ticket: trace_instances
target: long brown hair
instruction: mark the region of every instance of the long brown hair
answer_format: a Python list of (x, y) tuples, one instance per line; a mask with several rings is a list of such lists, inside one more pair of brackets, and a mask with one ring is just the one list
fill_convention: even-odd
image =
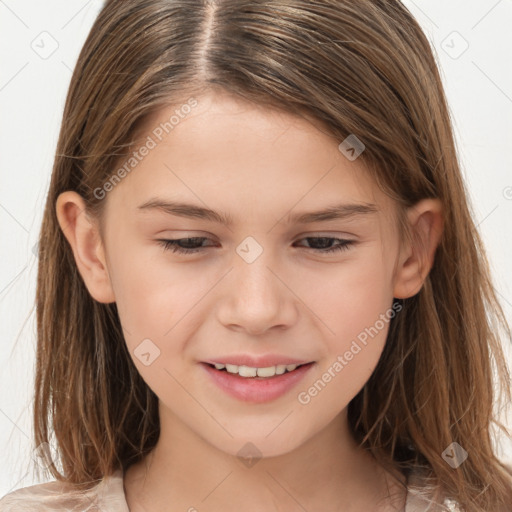
[[(361, 157), (383, 190), (395, 199), (403, 218), (405, 209), (425, 197), (439, 198), (444, 208), (444, 230), (431, 272), (419, 294), (401, 301), (403, 309), (391, 322), (386, 346), (374, 374), (349, 405), (349, 421), (354, 437), (381, 463), (406, 473), (421, 469), (432, 486), (455, 500), (468, 512), (499, 511), (512, 501), (512, 473), (494, 454), (491, 427), (497, 425), (508, 434), (492, 407), (503, 394), (510, 402), (509, 375), (500, 343), (500, 332), (510, 338), (510, 330), (493, 288), (484, 249), (475, 225), (458, 163), (445, 95), (431, 47), (416, 20), (398, 0), (269, 0), (257, 1), (235, 0), (108, 0), (92, 27), (73, 73), (64, 112), (40, 238), (37, 289), (37, 347), (34, 416), (35, 444), (53, 443), (58, 452), (48, 470), (59, 480), (84, 486), (144, 458), (159, 439), (158, 399), (141, 378), (127, 351), (115, 303), (97, 303), (88, 293), (56, 218), (56, 200), (61, 191), (74, 190), (84, 198), (88, 212), (101, 218), (105, 202), (96, 193), (130, 151), (151, 115), (166, 105), (178, 105), (208, 89), (223, 90), (253, 103), (318, 120), (340, 142), (353, 133), (367, 146)], [(442, 452), (454, 441), (469, 451), (469, 458), (455, 470), (442, 459)], [(497, 371), (499, 396), (493, 389), (493, 364)]]

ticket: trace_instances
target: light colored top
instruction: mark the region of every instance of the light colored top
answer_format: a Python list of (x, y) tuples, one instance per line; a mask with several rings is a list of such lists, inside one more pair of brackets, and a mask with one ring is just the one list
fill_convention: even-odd
[[(70, 487), (56, 480), (50, 482), (42, 483), (18, 489), (7, 494), (0, 501), (0, 512), (66, 512), (78, 510), (82, 512), (129, 512), (123, 484), (123, 473), (120, 468), (113, 474), (104, 478), (90, 490), (82, 492), (70, 489)], [(405, 512), (460, 512), (460, 508), (449, 500), (445, 500), (444, 507), (430, 503), (427, 498), (421, 497), (420, 493), (415, 493), (409, 486)], [(415, 486), (419, 481), (412, 477), (408, 481), (416, 480)]]

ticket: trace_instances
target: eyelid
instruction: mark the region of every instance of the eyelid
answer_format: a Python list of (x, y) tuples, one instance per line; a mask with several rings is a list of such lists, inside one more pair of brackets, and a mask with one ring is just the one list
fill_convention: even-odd
[[(202, 236), (196, 237), (185, 237), (170, 239), (158, 239), (157, 242), (163, 247), (165, 251), (171, 251), (179, 255), (184, 256), (204, 253), (204, 250), (212, 247), (212, 245), (202, 245), (203, 241), (212, 241), (212, 238)], [(333, 240), (334, 244), (326, 248), (319, 248), (299, 246), (307, 250), (313, 254), (317, 254), (323, 257), (341, 253), (348, 250), (359, 242), (355, 240), (348, 239), (338, 236), (327, 236), (303, 236), (296, 239), (299, 241), (307, 241), (308, 245), (310, 244), (309, 240), (314, 239), (322, 239)], [(200, 247), (187, 248), (180, 246), (179, 243), (183, 243), (184, 240), (191, 240), (194, 239), (200, 240)]]
[(323, 231), (310, 231), (296, 235), (294, 238), (305, 237), (323, 237), (344, 238), (350, 238), (355, 240), (357, 237), (355, 234), (342, 231)]
[[(312, 232), (307, 232), (296, 235), (290, 240), (293, 242), (305, 238), (336, 238), (348, 242), (358, 242), (359, 238), (353, 234), (344, 232), (320, 231), (314, 231)], [(158, 240), (168, 239), (177, 240), (192, 238), (203, 238), (213, 242), (219, 243), (219, 239), (210, 233), (199, 231), (180, 231), (179, 234), (170, 234), (172, 233), (176, 233), (176, 231), (167, 230), (160, 233), (168, 233)]]
[[(176, 230), (168, 229), (166, 230), (162, 230), (154, 234), (159, 236), (177, 239), (180, 238), (193, 238), (204, 237), (218, 240), (220, 238), (207, 231), (195, 230)], [(340, 238), (345, 237), (350, 237), (356, 239), (359, 237), (354, 233), (345, 231), (331, 230), (333, 231), (325, 230), (313, 230), (309, 231), (301, 232), (291, 237), (294, 239), (301, 237), (336, 237)]]

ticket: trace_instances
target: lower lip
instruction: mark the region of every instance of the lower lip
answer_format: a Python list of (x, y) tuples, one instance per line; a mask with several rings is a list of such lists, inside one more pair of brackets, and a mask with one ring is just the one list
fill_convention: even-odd
[(267, 378), (257, 377), (248, 378), (218, 370), (206, 363), (201, 363), (201, 365), (207, 372), (218, 386), (229, 395), (235, 398), (246, 402), (259, 403), (269, 402), (278, 398), (286, 393), (294, 387), (306, 374), (310, 370), (314, 363), (309, 363), (301, 366), (293, 371)]

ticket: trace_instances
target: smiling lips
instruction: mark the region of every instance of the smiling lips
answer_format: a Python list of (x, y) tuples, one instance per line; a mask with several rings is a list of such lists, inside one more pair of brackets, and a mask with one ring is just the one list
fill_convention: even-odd
[(240, 355), (220, 357), (215, 360), (206, 361), (200, 364), (219, 387), (229, 395), (243, 401), (261, 403), (275, 399), (289, 391), (307, 373), (314, 363), (281, 356), (273, 355), (258, 357)]
[(253, 368), (262, 368), (280, 365), (289, 365), (296, 364), (297, 366), (311, 362), (311, 360), (302, 360), (282, 355), (270, 354), (259, 356), (252, 356), (248, 354), (239, 354), (237, 355), (227, 355), (216, 357), (215, 359), (203, 361), (206, 363), (213, 364), (217, 363), (218, 364), (242, 366), (247, 366)]
[(226, 370), (228, 373), (235, 374), (248, 378), (253, 377), (263, 377), (267, 378), (276, 375), (281, 375), (288, 371), (290, 372), (296, 369), (300, 365), (293, 364), (272, 366), (261, 368), (251, 367), (243, 365), (239, 366), (230, 364), (223, 364), (215, 363), (214, 366), (217, 370)]
[(257, 357), (241, 354), (243, 355), (226, 356), (220, 357), (213, 361), (206, 361), (206, 363), (212, 365), (218, 370), (224, 370), (228, 373), (232, 374), (236, 374), (246, 378), (258, 377), (267, 378), (293, 371), (300, 366), (308, 363), (308, 361), (300, 360), (283, 356), (271, 354)]

